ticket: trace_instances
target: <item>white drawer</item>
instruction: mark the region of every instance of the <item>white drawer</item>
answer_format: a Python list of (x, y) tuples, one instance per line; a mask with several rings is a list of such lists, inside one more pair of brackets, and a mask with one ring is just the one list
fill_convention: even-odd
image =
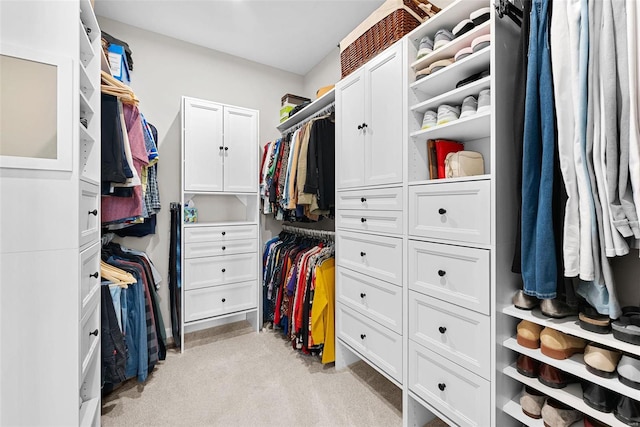
[(417, 342), (488, 380), (490, 379), (490, 317), (411, 291), (409, 295), (409, 337)]
[(79, 216), (78, 220), (79, 226), (79, 242), (81, 247), (93, 241), (97, 241), (99, 235), (101, 222), (100, 217), (100, 187), (81, 180), (80, 185)]
[(93, 294), (99, 291), (100, 283), (100, 254), (100, 244), (96, 242), (96, 244), (81, 252), (80, 255), (80, 289), (81, 313), (85, 314), (87, 306)]
[(373, 189), (362, 190), (346, 191), (337, 192), (337, 210), (347, 209), (370, 210), (386, 210), (403, 211), (403, 194), (402, 187), (395, 188)]
[(445, 239), (454, 241), (490, 244), (490, 182), (486, 180), (465, 182), (434, 184), (409, 187), (409, 235)]
[(84, 377), (93, 355), (99, 347), (101, 341), (100, 318), (100, 292), (94, 293), (86, 307), (86, 312), (82, 318), (80, 328), (80, 349), (81, 371), (81, 377)]
[(251, 281), (228, 285), (224, 285), (206, 288), (184, 291), (185, 322), (189, 322), (248, 309), (257, 307), (257, 281)]
[(417, 395), (435, 407), (457, 424), (463, 426), (478, 426), (483, 427), (491, 425), (491, 397), (490, 382), (483, 379), (409, 339), (409, 360), (408, 375), (409, 389)]
[(399, 285), (402, 285), (402, 238), (397, 238), (349, 232), (341, 232), (337, 234), (338, 258), (338, 265)]
[(201, 227), (185, 226), (185, 234), (184, 239), (185, 243), (210, 242), (235, 240), (246, 239), (255, 239), (257, 236), (257, 225), (247, 225), (237, 226), (231, 225), (229, 226), (211, 226)]
[(403, 224), (402, 220), (403, 216), (403, 211), (345, 210), (339, 210), (336, 215), (336, 226), (339, 228), (350, 229), (360, 231), (367, 231), (380, 232), (394, 234), (402, 234), (403, 230)]
[(359, 353), (400, 383), (402, 383), (402, 336), (384, 327), (341, 304), (336, 304), (336, 323), (337, 337), (346, 343)]
[(402, 334), (402, 287), (390, 284), (386, 282), (363, 275), (338, 266), (336, 289), (337, 300), (396, 332)]
[(185, 259), (184, 272), (185, 281), (184, 285), (186, 290), (208, 287), (257, 279), (257, 270), (258, 262), (256, 253), (234, 255), (213, 257), (193, 258)]
[(408, 282), (409, 288), (487, 315), (490, 313), (490, 251), (486, 250), (408, 240)]
[(192, 258), (216, 256), (233, 254), (257, 252), (257, 239), (247, 239), (245, 240), (219, 241), (215, 242), (187, 243), (184, 246), (184, 258)]

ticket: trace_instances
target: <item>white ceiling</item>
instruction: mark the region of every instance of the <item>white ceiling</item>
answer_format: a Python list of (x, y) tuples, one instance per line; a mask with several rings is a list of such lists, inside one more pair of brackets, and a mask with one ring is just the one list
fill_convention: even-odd
[[(95, 5), (96, 14), (134, 26), (301, 75), (305, 75), (329, 53), (348, 34), (374, 10), (382, 4), (383, 0), (161, 0), (96, 0)], [(133, 54), (135, 62), (135, 48)]]

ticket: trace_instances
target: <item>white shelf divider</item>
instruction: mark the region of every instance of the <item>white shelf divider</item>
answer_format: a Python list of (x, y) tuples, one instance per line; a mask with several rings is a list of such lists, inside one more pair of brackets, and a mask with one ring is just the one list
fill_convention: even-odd
[(556, 389), (548, 387), (539, 382), (537, 378), (531, 378), (524, 376), (517, 372), (515, 365), (511, 365), (506, 367), (503, 371), (504, 374), (547, 395), (576, 409), (584, 414), (601, 421), (613, 427), (623, 427), (626, 425), (620, 421), (611, 413), (606, 413), (598, 411), (588, 406), (582, 399), (582, 390), (580, 385), (575, 383), (571, 384), (564, 388), (560, 389)]
[(486, 138), (490, 136), (491, 124), (491, 110), (485, 112), (477, 113), (471, 116), (427, 129), (414, 132), (409, 135), (413, 138), (428, 139), (440, 139), (445, 138), (463, 142), (466, 141)]
[(554, 319), (544, 316), (538, 308), (530, 311), (517, 309), (513, 306), (509, 306), (503, 309), (503, 313), (519, 319), (527, 320), (540, 325), (549, 327), (568, 334), (583, 338), (589, 341), (597, 342), (604, 345), (633, 355), (640, 356), (640, 346), (631, 344), (615, 339), (611, 333), (607, 334), (601, 334), (595, 333), (585, 330), (580, 327), (576, 316), (560, 319)]

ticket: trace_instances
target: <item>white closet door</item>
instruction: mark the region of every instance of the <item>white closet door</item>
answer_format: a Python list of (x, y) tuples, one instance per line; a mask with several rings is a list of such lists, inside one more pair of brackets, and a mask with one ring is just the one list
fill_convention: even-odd
[(336, 93), (336, 115), (339, 119), (336, 124), (337, 145), (336, 150), (336, 184), (338, 189), (362, 186), (364, 182), (364, 140), (362, 126), (364, 122), (364, 74), (361, 70), (349, 76), (339, 84)]
[(228, 192), (256, 192), (258, 183), (257, 172), (256, 153), (258, 149), (257, 134), (257, 112), (250, 110), (246, 110), (241, 108), (225, 107), (224, 116), (224, 190)]
[(403, 123), (402, 53), (400, 44), (394, 48), (389, 49), (365, 67), (367, 84), (366, 93), (369, 97), (365, 104), (366, 108), (365, 115), (366, 119), (365, 138), (365, 169), (364, 179), (366, 185), (375, 185), (402, 183)]
[(217, 104), (199, 100), (185, 99), (183, 123), (184, 141), (184, 191), (223, 191), (223, 158), (224, 154), (222, 137), (223, 115), (223, 107)]

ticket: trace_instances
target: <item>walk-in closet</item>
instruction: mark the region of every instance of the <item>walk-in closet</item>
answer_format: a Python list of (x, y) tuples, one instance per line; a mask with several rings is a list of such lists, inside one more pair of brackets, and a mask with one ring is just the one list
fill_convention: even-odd
[(635, 0), (0, 0), (0, 426), (172, 426), (640, 427), (640, 7)]

